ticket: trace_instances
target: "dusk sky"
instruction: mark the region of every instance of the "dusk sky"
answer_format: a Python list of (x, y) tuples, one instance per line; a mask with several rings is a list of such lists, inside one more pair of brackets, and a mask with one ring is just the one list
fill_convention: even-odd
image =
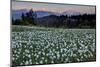
[(94, 14), (95, 12), (95, 6), (87, 6), (77, 5), (73, 5), (65, 4), (67, 5), (63, 4), (49, 4), (47, 3), (48, 4), (44, 3), (28, 2), (19, 2), (13, 1), (12, 4), (12, 10), (17, 10), (24, 9), (28, 10), (32, 8), (34, 11), (48, 11), (60, 13), (67, 12), (78, 12), (82, 14), (86, 13), (89, 14)]

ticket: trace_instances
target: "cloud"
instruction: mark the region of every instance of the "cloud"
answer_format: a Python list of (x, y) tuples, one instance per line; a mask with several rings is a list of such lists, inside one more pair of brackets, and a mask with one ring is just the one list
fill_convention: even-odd
[(82, 5), (73, 5), (65, 4), (67, 5), (63, 4), (56, 4), (50, 3), (52, 4), (46, 3), (42, 3), (28, 2), (20, 2), (12, 1), (12, 10), (13, 10), (27, 9), (28, 10), (32, 8), (34, 11), (49, 11), (53, 12), (62, 13), (66, 11), (67, 12), (78, 12), (82, 14), (86, 13), (90, 14), (94, 14), (95, 12), (95, 6), (88, 6), (84, 5), (86, 6)]

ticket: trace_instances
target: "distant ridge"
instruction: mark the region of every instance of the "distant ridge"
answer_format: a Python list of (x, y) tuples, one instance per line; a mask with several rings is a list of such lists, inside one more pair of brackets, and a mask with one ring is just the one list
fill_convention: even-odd
[[(40, 11), (33, 11), (37, 14), (37, 18), (40, 18), (45, 16), (54, 15), (58, 16), (63, 15), (69, 15), (67, 16), (76, 15), (80, 15), (82, 13), (78, 12), (71, 12), (73, 11), (69, 12), (71, 11), (66, 11), (61, 13), (55, 12), (46, 11), (42, 11), (38, 10)], [(22, 9), (20, 10), (12, 10), (12, 15), (13, 19), (20, 19), (21, 18), (21, 14), (24, 13), (28, 12), (29, 10)]]

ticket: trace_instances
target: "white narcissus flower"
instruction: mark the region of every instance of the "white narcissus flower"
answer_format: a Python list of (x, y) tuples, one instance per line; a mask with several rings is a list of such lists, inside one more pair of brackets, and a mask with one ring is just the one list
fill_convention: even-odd
[(28, 57), (30, 58), (31, 56), (29, 53)]
[(40, 60), (40, 64), (43, 64), (43, 62), (44, 61)]
[(45, 59), (45, 62), (47, 62), (47, 59)]
[(30, 63), (27, 61), (26, 60), (25, 65), (28, 65)]
[[(21, 26), (18, 26), (18, 28), (22, 29), (23, 27), (24, 31), (17, 32), (15, 31), (13, 32), (12, 30), (12, 48), (14, 48), (13, 51), (13, 61), (15, 61), (19, 59), (21, 56), (21, 58), (26, 58), (25, 56), (29, 57), (27, 58), (29, 59), (34, 58), (32, 59), (36, 61), (34, 62), (31, 61), (33, 60), (26, 61), (23, 59), (23, 64), (42, 64), (46, 62), (46, 63), (50, 62), (51, 63), (55, 63), (53, 62), (57, 59), (61, 59), (65, 60), (62, 62), (71, 62), (74, 60), (70, 59), (72, 57), (76, 59), (75, 61), (84, 61), (84, 56), (86, 59), (96, 56), (94, 55), (96, 50), (95, 39), (95, 30), (93, 29), (89, 30), (91, 29), (86, 30), (88, 29), (57, 29), (53, 28), (53, 32), (50, 28), (50, 30), (48, 30), (45, 28), (35, 27), (23, 26), (25, 27)], [(47, 59), (49, 58), (53, 59), (51, 60)], [(80, 59), (76, 57), (79, 57), (80, 55)], [(31, 30), (29, 30), (29, 29), (33, 29)], [(20, 65), (22, 64), (21, 62)], [(27, 28), (28, 30), (27, 32)], [(57, 62), (58, 64), (58, 61)]]

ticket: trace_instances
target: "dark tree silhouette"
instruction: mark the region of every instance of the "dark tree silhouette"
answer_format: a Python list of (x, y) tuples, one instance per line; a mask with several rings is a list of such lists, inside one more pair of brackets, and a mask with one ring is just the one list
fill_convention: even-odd
[(33, 12), (32, 8), (30, 11), (26, 13), (26, 21), (30, 23), (28, 24), (36, 25), (36, 20), (35, 20), (37, 15), (35, 14), (37, 13)]

